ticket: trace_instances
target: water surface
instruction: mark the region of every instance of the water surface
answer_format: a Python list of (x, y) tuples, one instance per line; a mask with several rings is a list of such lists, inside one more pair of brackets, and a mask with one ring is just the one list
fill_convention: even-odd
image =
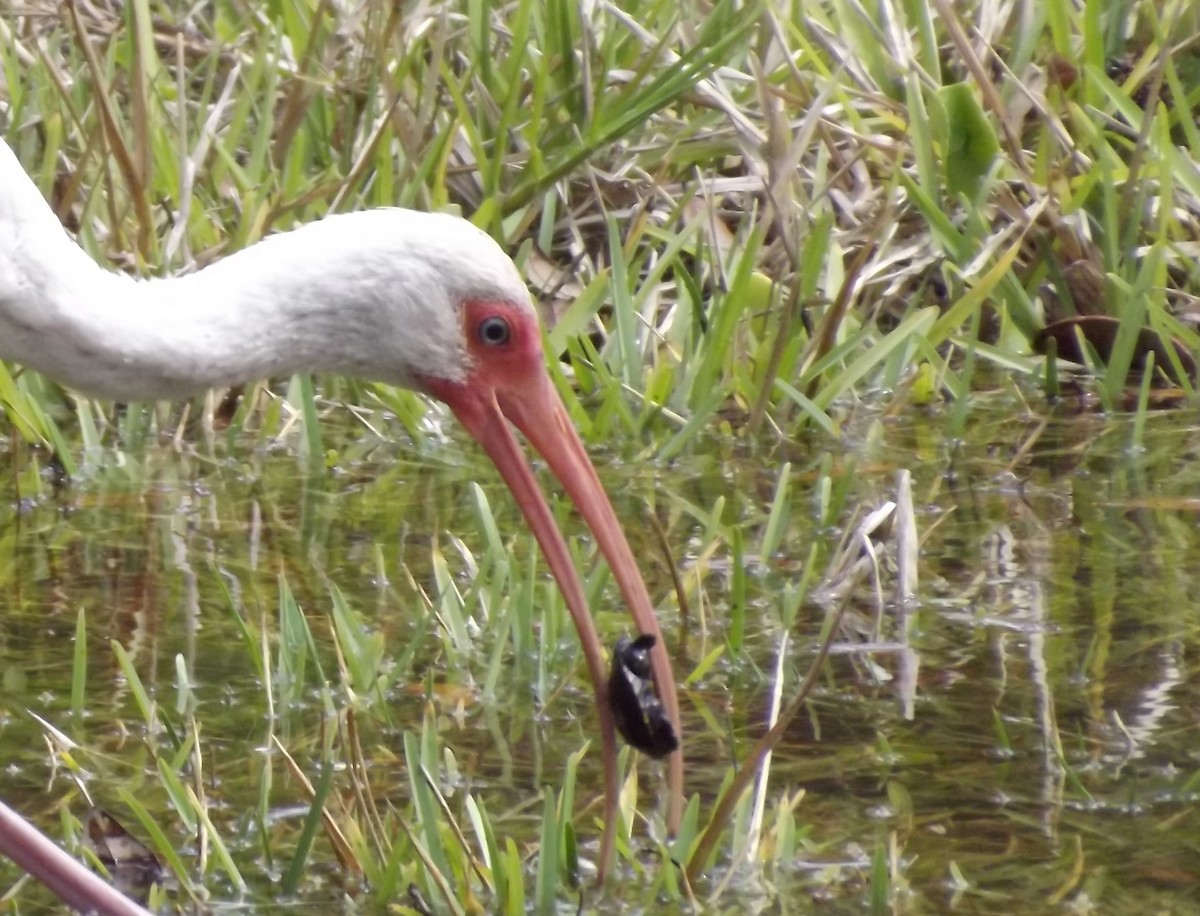
[[(676, 669), (682, 679), (712, 650), (732, 641), (716, 665), (684, 690), (689, 786), (709, 807), (724, 775), (763, 730), (782, 634), (781, 607), (810, 557), (821, 567), (856, 513), (891, 497), (898, 469), (911, 470), (921, 543), (918, 598), (907, 638), (920, 664), (910, 718), (897, 688), (897, 652), (863, 647), (902, 635), (889, 616), (875, 629), (874, 587), (861, 587), (817, 689), (772, 760), (766, 823), (790, 800), (798, 850), (783, 862), (760, 850), (759, 867), (728, 869), (732, 838), (698, 893), (721, 911), (789, 912), (818, 900), (835, 911), (861, 912), (871, 893), (872, 857), (889, 852), (893, 901), (898, 912), (1194, 912), (1200, 892), (1198, 685), (1190, 664), (1198, 649), (1200, 433), (1185, 410), (1151, 416), (1139, 448), (1131, 422), (997, 397), (977, 410), (961, 438), (949, 439), (945, 414), (847, 418), (845, 447), (827, 455), (825, 441), (707, 440), (669, 464), (645, 460), (636, 443), (594, 455), (674, 640), (681, 633), (671, 579), (647, 517), (662, 525), (689, 590), (690, 619)], [(154, 814), (214, 901), (272, 903), (309, 799), (271, 741), (275, 737), (303, 766), (320, 760), (345, 706), (356, 706), (373, 799), (405, 812), (410, 791), (402, 738), (431, 720), (448, 755), (444, 783), (452, 805), (473, 792), (526, 853), (538, 839), (544, 787), (559, 785), (568, 758), (594, 736), (595, 719), (574, 636), (545, 572), (528, 573), (533, 544), (497, 474), (465, 440), (415, 446), (382, 417), (372, 431), (333, 410), (324, 471), (310, 474), (292, 442), (222, 441), (209, 445), (148, 444), (87, 455), (82, 479), (56, 485), (42, 456), (14, 445), (0, 466), (0, 580), (5, 606), (0, 633), (0, 787), (4, 798), (60, 837), (65, 813), (84, 816), (83, 786), (97, 804), (126, 819), (119, 792), (131, 792)], [(243, 898), (174, 814), (155, 767), (198, 722), (201, 785), (249, 889)], [(386, 695), (349, 696), (339, 680), (332, 619), (336, 591), (382, 648)], [(362, 890), (319, 837), (294, 904), (321, 910)], [(602, 632), (611, 644), (629, 625), (567, 506), (556, 506), (588, 577)], [(790, 695), (809, 667), (828, 608), (807, 599), (787, 633), (783, 694)], [(284, 678), (281, 584), (304, 612), (317, 653)], [(584, 860), (595, 854), (599, 768), (594, 746), (583, 762), (577, 822)], [(645, 866), (599, 906), (617, 911), (653, 901), (654, 845), (639, 824)], [(788, 514), (775, 552), (757, 554), (785, 461), (790, 463)], [(73, 700), (74, 633), (82, 610), (87, 633), (86, 692)], [(112, 644), (122, 647), (159, 709), (149, 725)], [(271, 710), (247, 632), (266, 639), (274, 686)], [(642, 808), (654, 819), (658, 767), (642, 762)], [(504, 550), (491, 548), (483, 498), (494, 514)], [(735, 532), (747, 574), (733, 574)], [(79, 748), (49, 740), (53, 728)], [(0, 865), (5, 888), (18, 874)]]

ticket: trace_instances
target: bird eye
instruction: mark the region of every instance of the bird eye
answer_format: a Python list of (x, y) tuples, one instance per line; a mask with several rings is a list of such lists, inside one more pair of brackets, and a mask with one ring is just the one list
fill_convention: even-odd
[(490, 316), (481, 321), (477, 328), (477, 335), (480, 342), (485, 345), (491, 347), (503, 346), (509, 342), (511, 334), (510, 325), (505, 318), (498, 316)]

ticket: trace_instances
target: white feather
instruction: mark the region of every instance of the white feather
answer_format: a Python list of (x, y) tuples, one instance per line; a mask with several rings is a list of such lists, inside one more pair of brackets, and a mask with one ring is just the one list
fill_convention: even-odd
[(140, 280), (101, 269), (70, 239), (7, 145), (0, 141), (0, 357), (36, 369), (86, 394), (120, 400), (170, 399), (223, 385), (301, 371), (339, 373), (411, 387), (419, 375), (461, 380), (469, 369), (460, 313), (464, 301), (499, 301), (533, 311), (528, 292), (512, 261), (489, 236), (459, 217), (397, 209), (380, 209), (333, 216), (268, 238), (195, 273), (171, 278)]

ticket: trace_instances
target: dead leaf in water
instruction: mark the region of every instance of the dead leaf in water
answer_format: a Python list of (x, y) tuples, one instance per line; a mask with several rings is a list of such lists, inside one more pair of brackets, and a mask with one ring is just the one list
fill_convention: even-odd
[(130, 834), (117, 819), (102, 809), (94, 807), (89, 811), (84, 823), (86, 845), (109, 872), (115, 885), (124, 893), (142, 897), (149, 886), (161, 880), (164, 874), (161, 863), (149, 848)]

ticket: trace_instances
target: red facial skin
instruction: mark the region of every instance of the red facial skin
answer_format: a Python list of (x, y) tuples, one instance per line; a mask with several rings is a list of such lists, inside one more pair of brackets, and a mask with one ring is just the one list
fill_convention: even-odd
[[(594, 469), (545, 370), (539, 325), (524, 309), (503, 303), (469, 302), (461, 310), (471, 367), (463, 383), (431, 378), (420, 379), (426, 391), (444, 401), (491, 458), (515, 496), (563, 594), (577, 629), (592, 680), (600, 719), (605, 780), (605, 828), (599, 866), (602, 880), (610, 863), (618, 800), (617, 746), (613, 718), (607, 702), (606, 669), (602, 647), (587, 607), (584, 591), (566, 545), (507, 420), (518, 428), (549, 466), (575, 504), (609, 564), (639, 633), (656, 636), (651, 662), (658, 693), (678, 736), (682, 734), (674, 677), (656, 615), (632, 553)], [(668, 757), (668, 830), (677, 831), (682, 813), (683, 756), (678, 750)], [(500, 321), (507, 325), (507, 339), (502, 339)]]

